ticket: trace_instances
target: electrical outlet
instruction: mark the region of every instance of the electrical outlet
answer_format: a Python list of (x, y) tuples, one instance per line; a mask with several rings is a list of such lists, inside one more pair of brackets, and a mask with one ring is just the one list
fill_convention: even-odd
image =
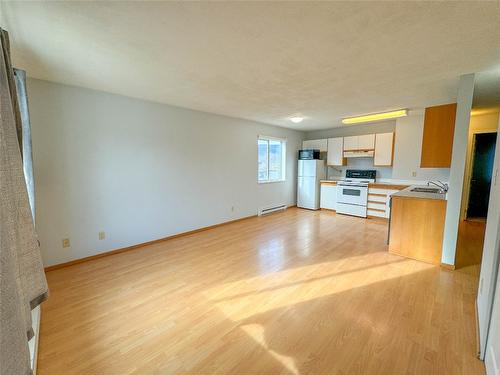
[(62, 246), (63, 248), (67, 248), (70, 247), (70, 240), (69, 238), (66, 238), (62, 239)]
[(104, 240), (105, 238), (105, 233), (106, 232), (102, 231), (101, 232), (100, 231), (98, 235), (99, 239), (100, 240)]
[(411, 175), (413, 176), (411, 177), (416, 177), (417, 176), (417, 172), (416, 171), (412, 171)]

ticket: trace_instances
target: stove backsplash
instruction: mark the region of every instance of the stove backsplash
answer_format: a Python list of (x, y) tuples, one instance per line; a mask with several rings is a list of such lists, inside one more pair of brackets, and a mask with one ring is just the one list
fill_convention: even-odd
[(373, 167), (373, 158), (348, 158), (346, 166), (338, 167), (327, 167), (327, 178), (345, 178), (345, 171), (348, 169), (371, 169), (377, 171), (376, 179), (388, 179), (392, 178), (392, 167)]

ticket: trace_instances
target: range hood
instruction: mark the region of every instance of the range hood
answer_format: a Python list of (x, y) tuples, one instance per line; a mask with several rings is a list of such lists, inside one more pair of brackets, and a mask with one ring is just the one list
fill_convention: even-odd
[(352, 151), (345, 151), (343, 152), (343, 156), (346, 158), (353, 158), (370, 157), (374, 157), (374, 150), (354, 150)]

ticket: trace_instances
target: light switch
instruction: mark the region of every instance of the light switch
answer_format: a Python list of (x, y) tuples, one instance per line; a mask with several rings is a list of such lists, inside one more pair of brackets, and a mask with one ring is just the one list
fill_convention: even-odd
[(99, 235), (99, 240), (104, 240), (105, 238), (105, 233), (104, 231), (100, 231), (98, 237)]
[(70, 247), (70, 240), (69, 238), (65, 238), (63, 239), (62, 240), (62, 247), (65, 248)]

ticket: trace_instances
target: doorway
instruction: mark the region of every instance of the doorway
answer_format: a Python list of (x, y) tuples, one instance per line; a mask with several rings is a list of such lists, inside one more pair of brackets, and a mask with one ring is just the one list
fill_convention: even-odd
[(488, 212), (488, 206), (493, 170), (497, 133), (495, 132), (477, 133), (473, 135), (472, 166), (470, 181), (470, 187), (466, 215), (466, 220), (485, 220)]
[(461, 218), (459, 223), (455, 263), (456, 269), (480, 265), (482, 259), (490, 192), (493, 176), (493, 168), (496, 146), (498, 115), (490, 117), (484, 116), (475, 116), (471, 121), (471, 128), (468, 140), (468, 148), (461, 213)]

